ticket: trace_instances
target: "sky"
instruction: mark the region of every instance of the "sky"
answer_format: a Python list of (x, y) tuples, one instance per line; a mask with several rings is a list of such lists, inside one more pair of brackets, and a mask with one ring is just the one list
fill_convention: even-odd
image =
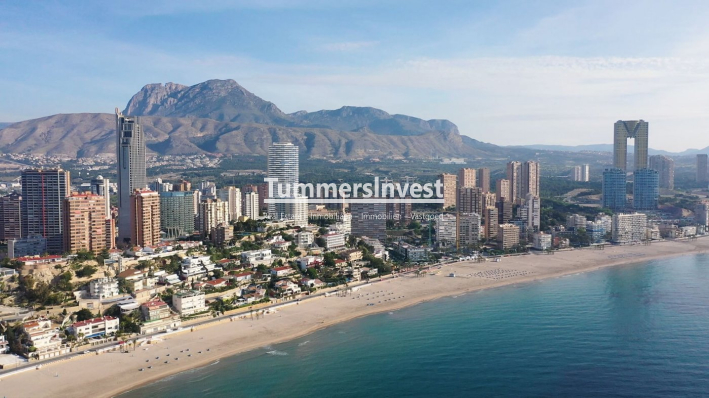
[(210, 79), (234, 79), (250, 91), (287, 112), (335, 109), (345, 105), (368, 106), (427, 119), (448, 119), (457, 124), (462, 134), (499, 145), (551, 144), (572, 145), (611, 143), (614, 121), (644, 119), (650, 123), (650, 147), (671, 151), (709, 147), (709, 22), (709, 1), (545, 1), (293, 0), (191, 1), (163, 0), (141, 1), (5, 1), (0, 4), (0, 122), (13, 122), (61, 113), (112, 112), (115, 107), (122, 108), (144, 84), (172, 82), (191, 85)]

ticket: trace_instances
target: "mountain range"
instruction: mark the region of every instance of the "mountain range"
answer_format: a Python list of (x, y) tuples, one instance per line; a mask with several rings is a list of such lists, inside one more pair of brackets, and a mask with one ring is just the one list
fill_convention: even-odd
[[(196, 154), (250, 154), (265, 155), (271, 142), (288, 141), (299, 145), (301, 153), (309, 157), (350, 159), (384, 157), (427, 158), (431, 156), (477, 158), (486, 157), (505, 157), (515, 152), (532, 153), (529, 149), (510, 149), (484, 143), (460, 134), (456, 125), (448, 120), (425, 120), (411, 116), (391, 114), (377, 108), (345, 106), (339, 109), (310, 112), (302, 111), (286, 114), (271, 102), (262, 99), (244, 88), (233, 80), (211, 80), (191, 86), (172, 83), (146, 85), (128, 101), (123, 114), (139, 117), (145, 133), (148, 149), (159, 154), (179, 155)], [(106, 113), (76, 113), (54, 115), (11, 124), (0, 130), (0, 152), (55, 154), (83, 157), (115, 152), (115, 115)]]
[[(546, 145), (541, 144), (537, 145), (510, 146), (510, 148), (521, 148), (538, 150), (572, 152), (613, 152), (613, 144), (597, 144), (573, 146), (555, 145)], [(672, 152), (650, 148), (648, 150), (648, 154), (653, 155), (680, 156), (691, 156), (702, 153), (709, 153), (709, 146), (702, 149), (690, 149), (680, 152)], [(634, 147), (630, 144), (627, 148), (629, 153), (633, 152)]]

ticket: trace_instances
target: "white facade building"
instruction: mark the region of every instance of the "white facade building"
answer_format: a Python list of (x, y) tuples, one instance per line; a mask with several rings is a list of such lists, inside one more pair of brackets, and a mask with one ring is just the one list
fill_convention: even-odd
[(92, 280), (89, 284), (89, 294), (91, 298), (102, 299), (109, 298), (120, 295), (119, 291), (118, 282), (115, 278), (105, 277)]
[(552, 238), (551, 234), (549, 234), (542, 232), (536, 232), (533, 236), (533, 248), (537, 250), (546, 250), (552, 248)]
[(436, 234), (436, 242), (440, 245), (444, 246), (455, 245), (457, 237), (457, 230), (456, 226), (457, 222), (455, 215), (447, 214), (441, 214), (436, 220), (436, 226), (435, 224)]
[(343, 247), (345, 246), (345, 235), (341, 234), (334, 233), (330, 233), (322, 236), (323, 239), (325, 239), (325, 247), (328, 249), (333, 249)]
[(253, 267), (257, 267), (257, 266), (262, 264), (266, 265), (270, 265), (273, 260), (272, 253), (270, 249), (263, 249), (259, 250), (255, 250), (247, 251), (241, 253), (241, 264), (249, 264)]
[(194, 256), (188, 257), (183, 259), (181, 263), (181, 272), (183, 276), (188, 277), (192, 277), (201, 275), (205, 275), (210, 272), (217, 268), (214, 262), (209, 258), (211, 257), (204, 255), (206, 256)]
[(625, 244), (641, 242), (646, 239), (647, 216), (643, 213), (621, 214), (623, 213), (613, 215), (612, 232), (612, 241), (615, 243)]
[(71, 330), (72, 334), (77, 337), (81, 336), (84, 338), (89, 338), (97, 336), (104, 336), (116, 333), (119, 329), (119, 319), (114, 317), (107, 316), (100, 318), (96, 318), (84, 321), (77, 322), (71, 325)]
[(259, 216), (259, 197), (257, 192), (244, 192), (244, 198), (243, 215), (251, 219), (257, 219)]
[(312, 232), (302, 231), (298, 233), (297, 233), (295, 237), (295, 241), (298, 246), (301, 247), (306, 247), (313, 243), (314, 241), (314, 235)]
[(182, 316), (186, 316), (205, 311), (209, 308), (205, 305), (205, 293), (200, 291), (184, 291), (173, 293), (172, 300), (173, 306), (178, 313)]
[(231, 186), (217, 189), (217, 198), (227, 203), (228, 210), (229, 214), (229, 218), (231, 221), (235, 221), (242, 216), (242, 212), (241, 189)]

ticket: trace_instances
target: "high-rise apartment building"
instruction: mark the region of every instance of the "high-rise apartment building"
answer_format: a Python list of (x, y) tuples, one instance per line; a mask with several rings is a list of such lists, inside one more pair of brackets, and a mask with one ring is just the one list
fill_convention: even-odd
[(634, 171), (633, 196), (633, 208), (640, 210), (652, 210), (657, 209), (659, 196), (659, 173), (655, 170), (645, 168)]
[(365, 236), (385, 242), (386, 238), (386, 207), (385, 203), (370, 203), (355, 202), (350, 203), (351, 223), (352, 235), (359, 237)]
[[(286, 198), (294, 197), (297, 192), (297, 185), (299, 181), (299, 148), (291, 143), (272, 143), (268, 150), (267, 171), (267, 175), (269, 179), (278, 179), (274, 184), (274, 189), (273, 196), (268, 199), (273, 199), (281, 197)], [(286, 213), (282, 203), (272, 203), (268, 204), (268, 215), (282, 214)], [(281, 191), (279, 192), (279, 186)]]
[(496, 181), (496, 201), (498, 202), (504, 200), (511, 202), (515, 199), (510, 196), (510, 181), (506, 179), (500, 179)]
[(111, 218), (110, 192), (109, 186), (111, 182), (99, 175), (98, 177), (90, 181), (91, 189), (91, 193), (100, 196), (104, 198), (105, 206), (105, 218)]
[(476, 187), (477, 185), (477, 170), (472, 168), (461, 168), (458, 173), (457, 188)]
[(460, 188), (458, 191), (456, 207), (458, 213), (473, 213), (482, 214), (483, 206), (483, 194), (481, 188), (477, 187), (471, 188)]
[(251, 219), (257, 219), (259, 216), (259, 195), (255, 190), (250, 192), (245, 192), (244, 195), (243, 211), (243, 215)]
[(674, 189), (674, 161), (672, 158), (662, 155), (654, 155), (649, 158), (649, 169), (656, 170), (659, 174), (659, 187), (664, 189), (668, 189), (670, 190)]
[(478, 244), (481, 234), (481, 216), (477, 213), (461, 213), (457, 215), (458, 225), (458, 246), (461, 248), (475, 246)]
[(619, 213), (612, 216), (612, 242), (624, 244), (635, 243), (645, 240), (646, 236), (647, 218), (645, 214), (640, 213), (626, 214)]
[(521, 183), (520, 198), (524, 199), (529, 194), (539, 198), (540, 194), (540, 166), (538, 162), (532, 161), (527, 161), (521, 164)]
[(64, 230), (63, 225), (64, 199), (69, 195), (70, 183), (70, 173), (61, 169), (27, 169), (22, 172), (21, 230), (23, 238), (39, 235), (47, 239), (47, 252), (54, 254), (62, 254), (64, 245), (63, 234)]
[(483, 235), (486, 240), (492, 240), (496, 239), (498, 231), (499, 219), (498, 212), (497, 208), (493, 207), (488, 207), (483, 210), (483, 223), (484, 221)]
[[(131, 227), (132, 221), (131, 208), (133, 204), (132, 196), (136, 189), (142, 190), (147, 187), (146, 171), (145, 138), (138, 117), (131, 117), (125, 116), (116, 108), (117, 166), (118, 206), (118, 240), (120, 245), (125, 245), (126, 241), (131, 239), (133, 231)], [(132, 244), (137, 244), (133, 240)]]
[(160, 200), (160, 215), (161, 229), (166, 233), (166, 237), (172, 239), (172, 238), (185, 237), (192, 235), (195, 229), (195, 218), (193, 206), (193, 199), (194, 193), (190, 191), (175, 191), (171, 192), (162, 192), (159, 194)]
[(590, 166), (587, 164), (583, 164), (585, 165), (575, 166), (572, 173), (572, 177), (573, 181), (582, 182), (588, 182), (589, 180), (589, 170)]
[(490, 172), (489, 168), (478, 168), (476, 174), (476, 186), (481, 188), (483, 192), (490, 192)]
[(571, 176), (573, 181), (581, 181), (581, 166), (574, 166), (573, 171), (572, 169), (572, 174)]
[(387, 215), (388, 220), (391, 220), (397, 225), (405, 226), (409, 224), (412, 218), (412, 203), (403, 201), (397, 201), (395, 198), (393, 201), (386, 203)]
[(449, 214), (443, 214), (436, 219), (435, 231), (437, 244), (442, 247), (447, 247), (455, 244), (457, 240), (457, 226), (456, 216)]
[(217, 199), (204, 199), (199, 205), (198, 220), (198, 224), (197, 228), (202, 236), (207, 236), (211, 233), (212, 229), (216, 227), (220, 224), (228, 224), (229, 218), (228, 202)]
[(456, 204), (456, 198), (457, 186), (456, 175), (452, 174), (447, 174), (445, 173), (438, 176), (439, 180), (443, 185), (443, 197), (444, 201), (443, 208), (448, 208)]
[(644, 169), (648, 167), (648, 139), (649, 123), (642, 120), (635, 120), (631, 121), (617, 121), (614, 125), (614, 168), (620, 169), (627, 172), (627, 141), (630, 137), (634, 139), (634, 170)]
[(4, 241), (12, 239), (22, 239), (21, 226), (21, 207), (22, 197), (17, 191), (5, 196), (0, 197), (0, 241)]
[(709, 182), (709, 172), (708, 165), (709, 155), (705, 154), (697, 154), (697, 161), (696, 180), (697, 182), (704, 183)]
[(626, 187), (627, 183), (626, 178), (626, 172), (619, 168), (610, 168), (612, 169), (607, 169), (603, 172), (602, 195), (602, 206), (611, 209), (624, 209), (626, 206)]
[(130, 220), (131, 237), (129, 241), (130, 245), (135, 246), (152, 246), (160, 243), (160, 198), (158, 193), (147, 189), (136, 189), (131, 197)]
[(191, 184), (190, 182), (185, 180), (181, 180), (180, 182), (173, 184), (173, 191), (180, 192), (185, 192), (192, 191)]
[(236, 221), (242, 214), (242, 210), (241, 203), (242, 205), (241, 193), (240, 189), (232, 186), (228, 186), (217, 190), (217, 198), (223, 201), (228, 203), (229, 217), (231, 221)]
[(509, 182), (509, 192), (508, 196), (510, 201), (514, 202), (521, 197), (522, 183), (522, 167), (521, 163), (516, 161), (512, 161), (507, 164), (507, 170), (506, 168), (507, 178), (506, 178)]
[(64, 234), (63, 233), (64, 245), (64, 252), (75, 253), (81, 251), (86, 251), (98, 254), (104, 250), (111, 248), (106, 246), (106, 224), (105, 197), (91, 193), (75, 193), (65, 198), (63, 218)]
[(511, 202), (507, 200), (501, 200), (496, 203), (496, 207), (498, 210), (498, 224), (503, 224), (508, 223), (512, 219), (513, 213), (513, 206)]
[(497, 245), (498, 249), (504, 250), (513, 248), (519, 245), (519, 237), (520, 231), (519, 227), (513, 224), (502, 224), (498, 226), (497, 241)]
[(524, 221), (525, 227), (527, 232), (530, 233), (537, 231), (539, 231), (541, 218), (541, 202), (540, 198), (531, 194), (527, 194), (524, 204), (520, 209), (521, 217)]

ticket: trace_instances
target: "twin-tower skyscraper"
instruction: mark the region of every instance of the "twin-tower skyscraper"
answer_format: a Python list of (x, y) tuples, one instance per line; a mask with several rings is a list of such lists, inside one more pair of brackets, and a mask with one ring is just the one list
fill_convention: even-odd
[(641, 120), (633, 120), (631, 121), (617, 121), (614, 126), (613, 168), (606, 169), (603, 174), (603, 182), (602, 205), (607, 208), (618, 210), (625, 210), (628, 206), (626, 191), (627, 179), (627, 143), (630, 138), (634, 139), (633, 195), (632, 208), (639, 210), (653, 210), (657, 208), (659, 195), (659, 172), (648, 168), (648, 135), (649, 127), (648, 122)]
[(617, 121), (614, 125), (614, 168), (622, 169), (623, 171), (627, 171), (627, 143), (629, 138), (634, 138), (634, 171), (647, 168), (648, 166), (648, 135), (649, 127), (648, 122), (641, 120), (634, 120), (632, 121)]

